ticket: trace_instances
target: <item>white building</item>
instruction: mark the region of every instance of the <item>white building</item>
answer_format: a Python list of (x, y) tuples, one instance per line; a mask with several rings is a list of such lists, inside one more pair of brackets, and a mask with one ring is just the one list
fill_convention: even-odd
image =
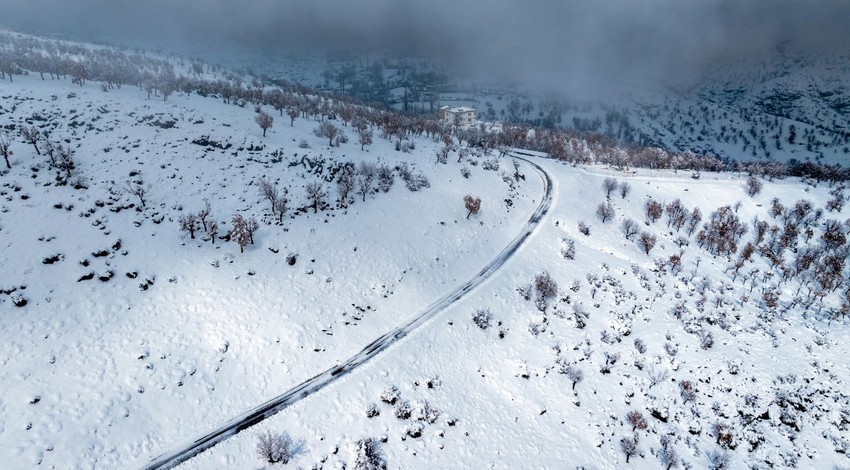
[(476, 120), (476, 112), (474, 108), (466, 107), (456, 107), (442, 106), (440, 109), (440, 120), (449, 125), (466, 126), (474, 124)]

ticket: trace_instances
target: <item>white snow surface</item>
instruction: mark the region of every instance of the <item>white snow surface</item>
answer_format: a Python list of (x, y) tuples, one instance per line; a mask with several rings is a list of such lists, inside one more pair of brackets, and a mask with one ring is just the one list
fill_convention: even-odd
[[(318, 122), (278, 116), (266, 139), (254, 123), (254, 111), (198, 96), (173, 95), (164, 103), (130, 87), (104, 92), (97, 86), (18, 76), (0, 85), (0, 126), (29, 122), (53, 128), (50, 135), (73, 146), (88, 189), (56, 186), (45, 158), (16, 137), (11, 169), (0, 177), (0, 288), (18, 290), (0, 297), (0, 385), (0, 459), (12, 468), (135, 468), (347, 358), (477, 272), (514, 237), (542, 195), (537, 177), (513, 182), (511, 158), (502, 159), (499, 172), (465, 163), (434, 164), (437, 143), (418, 138), (413, 153), (396, 152), (391, 142), (379, 138), (363, 152), (354, 142), (334, 148), (311, 134)], [(355, 441), (368, 437), (387, 437), (382, 447), (391, 468), (662, 468), (660, 436), (667, 434), (683, 463), (706, 468), (710, 451), (728, 452), (732, 468), (828, 468), (850, 466), (847, 324), (795, 307), (782, 314), (770, 312), (740, 279), (732, 282), (725, 257), (714, 258), (693, 242), (683, 250), (683, 275), (655, 274), (653, 259), (678, 254), (677, 235), (664, 221), (643, 225), (643, 204), (648, 197), (702, 208), (705, 220), (714, 209), (741, 201), (740, 219), (765, 218), (772, 197), (789, 205), (804, 198), (823, 208), (830, 190), (791, 180), (769, 182), (754, 199), (745, 195), (742, 175), (650, 173), (623, 175), (596, 167), (575, 168), (540, 159), (555, 180), (556, 202), (539, 230), (491, 280), (368, 364), (324, 390), (187, 462), (185, 468), (262, 468), (254, 449), (259, 431), (287, 432), (298, 446), (289, 468), (351, 468)], [(398, 179), (388, 194), (375, 193), (345, 209), (301, 210), (305, 183), (323, 178), (300, 163), (305, 155), (314, 160), (411, 164), (428, 176), (432, 187), (412, 193)], [(241, 254), (236, 244), (188, 238), (178, 227), (179, 214), (200, 209), (206, 197), (222, 224), (238, 212), (262, 221), (254, 243)], [(426, 402), (440, 411), (436, 421), (399, 420), (378, 397), (392, 384), (415, 406)], [(629, 197), (614, 196), (615, 220), (604, 225), (594, 215), (604, 177), (612, 175), (633, 185)], [(517, 293), (544, 270), (560, 285), (560, 294), (543, 313)], [(292, 211), (281, 228), (255, 187), (262, 176), (288, 189)], [(660, 240), (650, 257), (622, 236), (618, 224), (629, 216)], [(712, 427), (720, 421), (733, 427), (733, 449), (720, 448)], [(146, 208), (123, 189), (137, 179), (150, 186)], [(467, 219), (461, 198), (468, 193), (483, 198), (482, 211)], [(474, 310), (490, 309), (495, 324), (484, 331), (470, 321)], [(558, 369), (567, 362), (582, 370), (585, 378), (574, 387)], [(636, 435), (638, 451), (626, 465), (619, 439)], [(634, 433), (625, 414), (641, 410), (650, 426)], [(694, 311), (701, 279), (707, 284), (709, 302), (701, 316)], [(696, 383), (696, 400), (683, 404), (679, 383), (688, 380)], [(695, 330), (669, 313), (684, 300)], [(233, 146), (226, 150), (192, 144), (201, 135)], [(574, 304), (588, 312), (587, 326), (579, 329), (572, 317)], [(576, 241), (576, 260), (561, 257), (565, 237)], [(714, 347), (702, 350), (696, 330), (713, 334)], [(797, 285), (782, 284), (780, 302), (790, 303)], [(608, 374), (600, 372), (607, 355), (620, 355)], [(378, 405), (380, 416), (366, 418), (369, 403)], [(591, 236), (578, 233), (578, 221), (590, 224)], [(405, 435), (410, 426), (423, 426), (421, 437)], [(667, 378), (650, 387), (650, 370)], [(633, 347), (635, 337), (647, 342), (645, 354)], [(15, 295), (28, 299), (24, 308), (12, 305)], [(826, 217), (845, 220), (850, 209)], [(750, 266), (770, 270), (761, 257)], [(470, 179), (460, 176), (461, 165), (471, 169)], [(298, 255), (293, 267), (285, 261), (290, 252)], [(336, 185), (325, 183), (333, 203)], [(837, 292), (824, 301), (837, 306)], [(61, 254), (52, 265), (42, 260)], [(312, 149), (297, 147), (306, 138)]]

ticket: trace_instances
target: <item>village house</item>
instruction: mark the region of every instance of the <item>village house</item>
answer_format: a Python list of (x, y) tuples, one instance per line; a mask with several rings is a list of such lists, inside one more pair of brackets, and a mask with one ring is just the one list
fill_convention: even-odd
[(474, 124), (476, 120), (476, 112), (474, 108), (466, 107), (457, 107), (441, 106), (439, 116), (441, 121), (449, 125), (466, 126)]

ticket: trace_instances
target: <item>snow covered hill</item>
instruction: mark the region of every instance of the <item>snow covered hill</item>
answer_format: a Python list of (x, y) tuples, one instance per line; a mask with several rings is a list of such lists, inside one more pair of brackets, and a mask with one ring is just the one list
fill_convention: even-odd
[[(343, 361), (470, 278), (512, 241), (541, 199), (543, 186), (525, 162), (484, 149), (445, 145), (444, 135), (415, 133), (397, 139), (388, 120), (368, 145), (315, 135), (318, 127), (331, 121), (352, 137), (359, 133), (340, 113), (297, 113), (295, 118), (246, 100), (179, 89), (164, 100), (139, 87), (45, 78), (32, 70), (0, 85), (0, 128), (8, 131), (11, 167), (0, 172), (0, 379), (0, 457), (14, 468), (134, 468)], [(848, 354), (847, 190), (844, 186), (789, 178), (765, 181), (734, 173), (653, 171), (621, 172), (594, 165), (572, 166), (533, 155), (550, 174), (556, 191), (552, 209), (532, 236), (490, 280), (367, 364), (325, 389), (187, 462), (186, 468), (253, 468), (267, 464), (257, 456), (258, 435), (281, 436), (291, 468), (346, 468), (384, 459), (390, 468), (837, 468), (850, 467), (850, 408)], [(227, 241), (236, 214), (257, 224), (241, 252), (236, 233)], [(276, 119), (265, 137), (256, 122), (257, 105)], [(262, 194), (264, 187), (287, 201), (285, 215)], [(209, 81), (233, 79), (229, 73), (201, 66)], [(462, 200), (468, 194), (482, 199), (480, 211), (471, 214)], [(32, 145), (19, 130), (36, 128), (45, 137)], [(327, 193), (314, 210), (308, 191)], [(192, 65), (173, 61), (177, 73), (188, 73)], [(362, 188), (372, 162), (376, 178)]]

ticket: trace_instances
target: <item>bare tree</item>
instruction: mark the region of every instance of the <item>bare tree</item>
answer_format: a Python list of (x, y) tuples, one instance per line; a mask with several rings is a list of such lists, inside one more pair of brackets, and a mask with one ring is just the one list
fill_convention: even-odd
[(276, 203), (280, 197), (280, 193), (276, 186), (265, 178), (261, 178), (258, 183), (258, 191), (260, 196), (264, 199), (268, 200), (271, 206), (273, 216), (276, 210)]
[(662, 462), (666, 470), (670, 470), (679, 466), (679, 461), (680, 459), (677, 452), (674, 447), (671, 436), (665, 434), (660, 437), (661, 448), (658, 453), (658, 456)]
[(747, 225), (741, 222), (729, 206), (724, 206), (715, 211), (711, 215), (711, 219), (697, 235), (697, 241), (701, 247), (706, 247), (713, 255), (729, 255), (737, 251), (737, 244), (741, 238), (748, 230)]
[(150, 184), (147, 187), (142, 184), (138, 183), (128, 183), (127, 189), (128, 193), (139, 198), (140, 203), (144, 209), (146, 206), (146, 200), (148, 191), (150, 188)]
[(637, 441), (632, 437), (626, 437), (621, 439), (620, 444), (621, 448), (623, 452), (626, 457), (626, 463), (628, 463), (631, 456), (635, 455), (637, 452)]
[(639, 237), (637, 243), (645, 252), (648, 256), (649, 253), (654, 247), (657, 241), (656, 237), (647, 232), (642, 232)]
[(576, 385), (583, 380), (583, 372), (579, 369), (571, 364), (562, 364), (560, 368), (560, 373), (565, 374), (572, 384), (572, 389), (575, 390)]
[(625, 181), (623, 181), (620, 185), (620, 194), (622, 199), (624, 199), (628, 196), (631, 191), (631, 184)]
[(185, 214), (180, 216), (179, 221), (180, 227), (182, 231), (189, 233), (191, 239), (195, 239), (195, 232), (200, 229), (198, 217), (194, 214)]
[(479, 212), (481, 205), (481, 198), (475, 198), (468, 194), (463, 197), (465, 207), (468, 211), (466, 218), (468, 219), (472, 214), (476, 214)]
[(598, 205), (596, 212), (597, 217), (604, 223), (613, 218), (615, 214), (614, 206), (609, 202), (605, 202)]
[(545, 271), (535, 276), (534, 283), (534, 287), (537, 294), (535, 303), (537, 307), (541, 312), (545, 311), (548, 306), (549, 301), (558, 296), (559, 288), (557, 282)]
[(24, 140), (32, 145), (36, 151), (40, 157), (40, 151), (38, 143), (41, 138), (41, 131), (34, 126), (27, 127), (21, 126), (19, 131)]
[(358, 170), (359, 175), (357, 189), (357, 194), (361, 195), (364, 202), (365, 202), (366, 196), (370, 194), (372, 190), (372, 185), (376, 175), (376, 167), (374, 163), (364, 161), (360, 163)]
[(290, 123), (292, 128), (294, 125), (294, 120), (298, 117), (299, 113), (298, 109), (293, 108), (289, 108), (287, 111), (287, 115), (290, 119)]
[(211, 243), (214, 245), (219, 232), (219, 228), (218, 221), (213, 218), (209, 218), (206, 223), (206, 230), (211, 239)]
[(618, 183), (616, 179), (612, 177), (606, 177), (603, 181), (602, 187), (606, 194), (606, 198), (609, 199), (612, 192), (616, 190), (618, 186)]
[(342, 167), (337, 177), (337, 187), (338, 199), (340, 207), (345, 207), (350, 202), (349, 199), (350, 195), (354, 190), (356, 185), (356, 181), (353, 168), (350, 164)]
[(679, 199), (676, 199), (665, 207), (668, 219), (668, 227), (672, 225), (676, 228), (677, 232), (684, 226), (688, 219), (689, 213), (685, 207)]
[(308, 205), (314, 209), (314, 213), (317, 213), (318, 209), (325, 207), (325, 199), (327, 195), (321, 183), (317, 182), (312, 182), (307, 184), (305, 191), (309, 203)]
[(291, 438), (286, 434), (273, 434), (267, 430), (265, 434), (259, 434), (256, 449), (258, 456), (270, 464), (279, 463), (286, 464), (293, 457), (293, 447)]
[(753, 197), (761, 192), (763, 187), (763, 183), (755, 176), (751, 174), (746, 181), (745, 186), (746, 193), (751, 197)]
[(284, 197), (281, 197), (275, 201), (274, 209), (277, 213), (279, 219), (279, 223), (282, 224), (286, 214), (288, 208), (287, 205), (288, 200)]
[(624, 235), (627, 240), (631, 240), (633, 237), (639, 233), (639, 227), (637, 223), (633, 220), (627, 218), (622, 222), (621, 227)]
[(211, 206), (209, 200), (204, 199), (204, 207), (199, 211), (197, 215), (197, 219), (201, 222), (203, 230), (208, 232), (208, 219), (211, 213)]
[(701, 221), (702, 221), (702, 212), (699, 207), (695, 207), (692, 211), (688, 219), (688, 226), (687, 228), (689, 236), (693, 234)]
[(256, 219), (252, 217), (246, 221), (245, 228), (248, 234), (249, 238), (251, 244), (254, 244), (254, 233), (261, 227)]
[(265, 137), (267, 130), (273, 126), (274, 118), (269, 114), (262, 110), (260, 110), (255, 117), (255, 121), (259, 127), (263, 130), (263, 137)]
[(339, 128), (333, 124), (329, 122), (323, 122), (314, 130), (314, 134), (318, 137), (329, 138), (329, 146), (334, 146), (334, 140), (340, 132)]
[(232, 219), (232, 227), (229, 233), (230, 240), (236, 242), (240, 247), (240, 252), (244, 253), (244, 247), (248, 245), (251, 241), (251, 235), (248, 230), (248, 223), (241, 214), (235, 214)]
[(13, 153), (10, 147), (11, 143), (10, 139), (7, 133), (3, 132), (0, 135), (0, 155), (2, 155), (4, 159), (8, 169), (11, 169), (11, 165), (9, 159), (13, 154)]
[(661, 217), (663, 213), (663, 205), (659, 202), (649, 198), (645, 204), (645, 213), (647, 221), (653, 223), (657, 221)]
[(639, 429), (644, 430), (648, 428), (648, 424), (643, 414), (638, 411), (634, 410), (627, 414), (627, 419), (629, 423), (633, 425), (633, 432)]

